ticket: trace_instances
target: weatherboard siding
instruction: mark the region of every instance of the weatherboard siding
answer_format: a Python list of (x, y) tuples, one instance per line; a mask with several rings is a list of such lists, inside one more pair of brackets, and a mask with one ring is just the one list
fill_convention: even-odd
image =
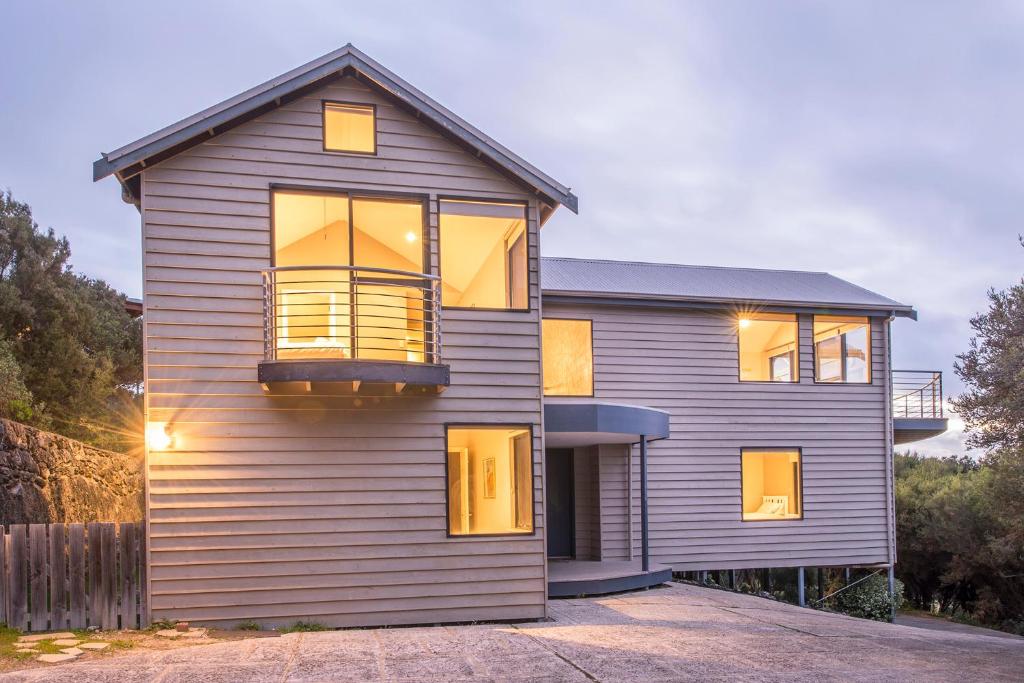
[[(872, 319), (872, 383), (868, 385), (813, 384), (812, 316), (800, 315), (800, 383), (791, 384), (739, 383), (737, 375), (737, 345), (733, 314), (715, 312), (545, 303), (544, 316), (592, 319), (596, 400), (635, 404), (669, 411), (672, 435), (649, 445), (650, 538), (652, 561), (671, 565), (676, 570), (869, 564), (889, 562), (891, 549), (887, 496), (888, 459), (886, 451), (884, 319)], [(800, 447), (803, 455), (804, 520), (773, 522), (741, 522), (740, 449), (744, 447)], [(625, 521), (625, 459), (604, 446), (601, 460), (602, 558), (622, 558), (628, 551), (628, 525)], [(639, 456), (633, 447), (633, 552), (640, 552)]]
[[(251, 121), (146, 170), (142, 179), (144, 237), (145, 319), (148, 420), (173, 423), (174, 449), (148, 454), (148, 493), (152, 618), (230, 625), (250, 618), (269, 626), (305, 619), (333, 626), (540, 618), (546, 614), (542, 480), (537, 208), (534, 195), (349, 77)], [(294, 184), (346, 190), (417, 193), (428, 196), (432, 272), (438, 272), (438, 197), (447, 194), (528, 201), (530, 312), (443, 311), (443, 361), (451, 365), (451, 385), (442, 395), (372, 400), (309, 394), (277, 398), (264, 395), (257, 381), (257, 365), (263, 356), (261, 269), (270, 266), (270, 184)], [(535, 535), (513, 537), (447, 538), (445, 510), (445, 423), (522, 424), (533, 426)], [(379, 127), (377, 158), (323, 152), (321, 148), (320, 99), (376, 103)]]

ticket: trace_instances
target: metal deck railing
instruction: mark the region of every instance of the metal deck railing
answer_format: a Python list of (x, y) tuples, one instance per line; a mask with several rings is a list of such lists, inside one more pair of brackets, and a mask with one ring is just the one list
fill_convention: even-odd
[(926, 371), (892, 370), (893, 418), (943, 418), (943, 410), (942, 372), (938, 371)]
[(440, 363), (441, 332), (440, 277), (427, 274), (381, 268), (312, 265), (275, 267), (262, 271), (264, 290), (264, 348), (266, 360), (368, 359), (426, 363)]

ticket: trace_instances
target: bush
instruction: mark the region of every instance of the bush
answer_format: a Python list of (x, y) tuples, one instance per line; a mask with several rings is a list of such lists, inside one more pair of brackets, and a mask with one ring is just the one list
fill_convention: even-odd
[(837, 610), (851, 616), (889, 622), (894, 608), (898, 608), (903, 602), (904, 585), (900, 580), (895, 580), (895, 595), (891, 598), (888, 593), (888, 584), (887, 577), (880, 575), (876, 575), (838, 594), (835, 598), (835, 606)]

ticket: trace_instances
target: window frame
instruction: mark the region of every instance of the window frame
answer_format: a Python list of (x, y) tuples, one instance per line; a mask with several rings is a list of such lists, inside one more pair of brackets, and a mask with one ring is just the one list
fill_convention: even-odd
[[(493, 307), (453, 306), (443, 304), (443, 295), (440, 309), (455, 311), (471, 311), (517, 313), (532, 313), (531, 300), (530, 269), (530, 248), (532, 244), (530, 236), (530, 210), (532, 206), (528, 200), (513, 200), (488, 197), (452, 195), (438, 195), (436, 199), (437, 205), (437, 221), (438, 241), (437, 245), (438, 261), (438, 275), (443, 286), (444, 281), (442, 247), (441, 203), (445, 201), (487, 203), (510, 205), (522, 205), (524, 209), (524, 227), (523, 234), (525, 239), (526, 259), (526, 277), (527, 291), (525, 308)], [(504, 262), (503, 283), (510, 288), (509, 274), (507, 258)], [(502, 240), (503, 247), (507, 245), (507, 237), (503, 235)], [(506, 293), (506, 300), (510, 299), (510, 289)]]
[[(844, 385), (861, 386), (870, 386), (874, 384), (873, 360), (874, 352), (874, 345), (872, 341), (873, 324), (871, 316), (863, 315), (838, 315), (830, 314), (811, 314), (811, 331), (813, 374), (813, 383), (817, 385), (830, 386)], [(847, 346), (845, 335), (838, 335), (840, 342), (840, 375), (842, 379), (838, 381), (827, 381), (819, 379), (818, 344), (815, 340), (814, 319), (820, 316), (851, 319), (856, 318), (864, 318), (866, 322), (867, 357), (865, 362), (867, 373), (867, 380), (862, 382), (850, 381), (846, 379), (846, 352)]]
[[(366, 157), (376, 157), (378, 153), (378, 142), (379, 128), (377, 124), (378, 120), (378, 108), (376, 103), (348, 101), (328, 99), (321, 99), (321, 132), (322, 152), (329, 154), (352, 155)], [(326, 115), (327, 105), (337, 105), (370, 108), (372, 112), (373, 122), (373, 148), (371, 152), (351, 150), (332, 149), (326, 146)]]
[(587, 318), (547, 317), (542, 315), (541, 320), (541, 366), (543, 371), (543, 324), (545, 320), (579, 322), (587, 322), (589, 327), (590, 349), (591, 383), (591, 390), (589, 394), (549, 394), (544, 391), (543, 380), (543, 375), (541, 385), (542, 393), (542, 397), (565, 398), (594, 398), (596, 390), (596, 382), (594, 352), (593, 319)]
[[(348, 231), (349, 251), (348, 255), (349, 267), (358, 268), (354, 263), (355, 257), (355, 249), (353, 211), (353, 200), (364, 199), (381, 201), (390, 199), (407, 202), (415, 200), (421, 204), (422, 221), (420, 238), (422, 249), (422, 274), (430, 275), (429, 212), (429, 196), (425, 194), (366, 190), (358, 190), (343, 188), (273, 183), (269, 187), (270, 231), (270, 266), (276, 268), (276, 214), (274, 198), (277, 192), (293, 194), (325, 195), (344, 196), (348, 198)], [(310, 264), (311, 267), (323, 264)]]
[[(801, 315), (795, 312), (779, 311), (759, 311), (742, 314), (737, 314), (730, 317), (731, 324), (735, 331), (736, 339), (737, 381), (743, 384), (759, 384), (781, 386), (801, 384), (802, 374), (800, 370), (800, 361), (801, 357), (800, 346)], [(781, 315), (793, 315), (795, 328), (795, 337), (792, 351), (786, 352), (791, 355), (791, 375), (795, 375), (795, 379), (784, 381), (743, 379), (742, 375), (743, 371), (742, 366), (740, 345), (741, 329), (739, 325), (739, 320), (744, 317), (750, 320), (756, 320), (758, 314)], [(778, 356), (783, 354), (774, 354)]]
[[(804, 458), (803, 447), (797, 446), (782, 446), (770, 447), (760, 446), (752, 447), (740, 446), (739, 451), (740, 477), (739, 498), (739, 510), (741, 523), (775, 523), (800, 522), (805, 519), (804, 476)], [(743, 505), (743, 487), (744, 483), (743, 470), (743, 456), (745, 452), (764, 452), (773, 453), (794, 451), (798, 454), (799, 472), (799, 517), (794, 517), (779, 519), (745, 519)]]
[[(536, 494), (534, 452), (534, 425), (530, 423), (510, 422), (498, 422), (474, 423), (460, 422), (446, 422), (442, 424), (444, 444), (443, 457), (444, 467), (445, 533), (447, 539), (452, 540), (464, 539), (470, 542), (474, 539), (485, 538), (528, 538), (537, 536), (536, 515), (537, 498)], [(448, 469), (449, 431), (453, 429), (519, 429), (527, 431), (530, 445), (529, 471), (530, 491), (530, 531), (511, 531), (496, 533), (458, 534), (451, 534), (451, 528), (450, 483)]]

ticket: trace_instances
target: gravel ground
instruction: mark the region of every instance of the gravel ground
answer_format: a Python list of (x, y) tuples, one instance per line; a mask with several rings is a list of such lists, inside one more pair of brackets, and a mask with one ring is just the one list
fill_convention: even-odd
[(191, 681), (446, 681), (469, 680), (508, 681), (783, 681), (1020, 681), (1024, 676), (1024, 641), (984, 635), (930, 630), (867, 621), (804, 609), (755, 597), (677, 584), (648, 591), (601, 598), (551, 601), (549, 623), (354, 630), (289, 634), (273, 638), (258, 638), (161, 651), (128, 651), (113, 658), (13, 672), (1, 677), (1, 681), (59, 681), (129, 683), (140, 681), (167, 683)]

